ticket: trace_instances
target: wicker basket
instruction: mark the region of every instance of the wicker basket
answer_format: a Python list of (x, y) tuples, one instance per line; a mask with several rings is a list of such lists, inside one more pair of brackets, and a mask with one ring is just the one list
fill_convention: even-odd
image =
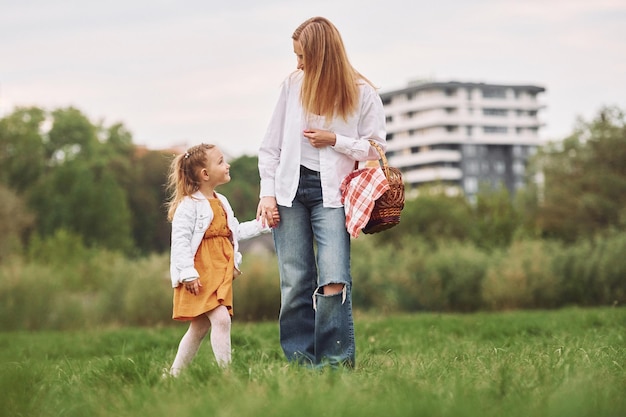
[(378, 144), (370, 140), (371, 145), (377, 150), (380, 156), (380, 161), (382, 161), (382, 168), (387, 179), (390, 187), (380, 198), (376, 200), (375, 204), (368, 223), (362, 230), (365, 234), (374, 234), (386, 230), (395, 226), (400, 223), (400, 217), (405, 201), (404, 185), (401, 172), (399, 169), (388, 166), (388, 162), (384, 153)]

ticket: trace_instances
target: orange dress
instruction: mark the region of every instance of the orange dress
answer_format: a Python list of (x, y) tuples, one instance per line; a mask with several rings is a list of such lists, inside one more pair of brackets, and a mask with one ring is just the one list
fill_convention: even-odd
[(233, 293), (232, 289), (234, 266), (234, 249), (231, 240), (231, 232), (228, 227), (226, 214), (221, 204), (217, 198), (208, 199), (214, 214), (213, 220), (206, 231), (194, 258), (194, 265), (199, 274), (201, 286), (199, 295), (193, 295), (185, 289), (184, 285), (180, 285), (174, 289), (173, 304), (173, 320), (188, 321), (198, 316), (208, 312), (222, 305), (227, 307), (231, 316), (233, 315)]

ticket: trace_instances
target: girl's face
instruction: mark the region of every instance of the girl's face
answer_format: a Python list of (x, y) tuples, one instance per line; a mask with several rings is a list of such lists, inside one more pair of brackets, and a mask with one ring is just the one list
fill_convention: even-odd
[(298, 40), (293, 40), (293, 44), (294, 52), (296, 56), (297, 60), (297, 69), (300, 70), (304, 70), (304, 63), (303, 52), (301, 44)]
[(226, 162), (222, 153), (217, 147), (215, 147), (207, 151), (207, 158), (208, 162), (207, 167), (203, 168), (201, 173), (204, 179), (214, 187), (224, 184), (229, 182), (231, 178), (229, 172), (230, 165)]

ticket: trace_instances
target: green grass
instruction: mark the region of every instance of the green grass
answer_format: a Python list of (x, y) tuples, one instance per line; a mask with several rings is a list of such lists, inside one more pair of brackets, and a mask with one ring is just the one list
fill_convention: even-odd
[(525, 311), (505, 313), (455, 314), (422, 314), (375, 317), (370, 314), (356, 317), (357, 351), (357, 370), (313, 371), (286, 364), (279, 348), (277, 323), (233, 323), (234, 364), (226, 373), (217, 368), (207, 339), (193, 363), (180, 378), (162, 380), (161, 372), (172, 360), (179, 340), (187, 327), (99, 329), (85, 332), (0, 332), (0, 416), (120, 416), (230, 416), (455, 416), (507, 417), (548, 416), (626, 416), (626, 308), (582, 309), (572, 308), (555, 311)]

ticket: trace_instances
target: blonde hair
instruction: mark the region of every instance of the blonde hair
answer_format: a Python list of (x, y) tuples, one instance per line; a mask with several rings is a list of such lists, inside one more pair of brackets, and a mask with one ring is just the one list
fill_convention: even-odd
[(371, 85), (372, 83), (355, 70), (350, 63), (339, 31), (328, 19), (321, 17), (313, 17), (302, 23), (293, 33), (292, 39), (299, 42), (302, 48), (304, 68), (304, 78), (300, 96), (303, 107), (308, 113), (320, 115), (330, 118), (340, 116), (345, 120), (357, 110), (359, 95), (358, 81), (363, 80)]
[(168, 210), (167, 220), (172, 221), (176, 209), (184, 197), (191, 196), (200, 189), (200, 171), (208, 166), (208, 157), (207, 152), (215, 147), (215, 145), (203, 143), (189, 148), (184, 154), (180, 154), (175, 157), (170, 165), (166, 187), (169, 197), (166, 203)]

